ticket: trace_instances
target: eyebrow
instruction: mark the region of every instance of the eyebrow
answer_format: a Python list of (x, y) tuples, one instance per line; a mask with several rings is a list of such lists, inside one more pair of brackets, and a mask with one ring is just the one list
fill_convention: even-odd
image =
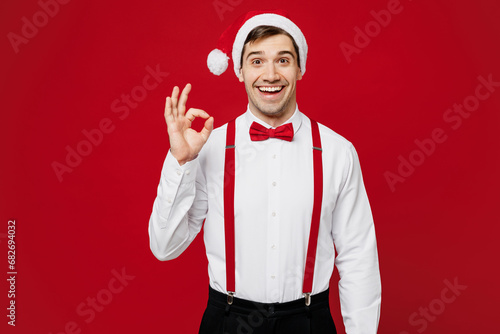
[[(290, 51), (286, 50), (281, 50), (283, 51), (279, 51), (278, 54), (279, 55), (289, 54), (293, 59), (295, 59), (295, 55)], [(255, 55), (261, 55), (265, 52), (261, 51), (253, 51), (249, 53), (246, 58), (247, 60), (250, 56)]]

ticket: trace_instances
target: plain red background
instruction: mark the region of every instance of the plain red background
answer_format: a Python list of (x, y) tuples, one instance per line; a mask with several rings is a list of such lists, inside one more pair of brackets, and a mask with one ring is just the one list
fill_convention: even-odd
[[(160, 263), (150, 252), (147, 228), (162, 164), (169, 146), (163, 116), (164, 100), (175, 85), (193, 84), (187, 107), (200, 107), (215, 116), (217, 127), (246, 110), (247, 96), (231, 69), (218, 78), (206, 69), (206, 56), (216, 45), (219, 35), (235, 18), (249, 10), (284, 8), (302, 29), (309, 44), (307, 71), (297, 88), (299, 108), (307, 114), (349, 139), (357, 147), (376, 224), (383, 289), (380, 333), (417, 333), (424, 327), (410, 322), (409, 317), (421, 307), (439, 306), (445, 279), (468, 287), (427, 325), (423, 333), (482, 333), (495, 331), (498, 307), (498, 216), (499, 122), (500, 92), (498, 88), (455, 130), (442, 118), (448, 108), (474, 94), (480, 75), (500, 82), (499, 7), (496, 1), (401, 0), (402, 9), (348, 64), (339, 46), (341, 42), (353, 44), (356, 26), (362, 29), (373, 18), (370, 12), (387, 8), (388, 1), (219, 1), (229, 7), (220, 16), (212, 1), (69, 1), (16, 53), (7, 36), (10, 32), (21, 34), (23, 16), (30, 20), (41, 9), (37, 1), (3, 0), (0, 6), (1, 88), (0, 246), (2, 261), (1, 305), (2, 333), (60, 333), (73, 321), (83, 333), (196, 333), (207, 299), (208, 282), (207, 265), (201, 233), (179, 259)], [(448, 138), (392, 192), (383, 174), (388, 171), (397, 173), (400, 155), (407, 159), (417, 148), (415, 140), (429, 139), (434, 128), (442, 128)], [(86, 138), (81, 131), (95, 129), (104, 118), (109, 118), (114, 128), (60, 183), (52, 167), (53, 161), (64, 163), (67, 144), (74, 149)], [(111, 109), (111, 103), (142, 83), (147, 66), (158, 67), (170, 75), (123, 119)], [(14, 218), (17, 223), (16, 328), (7, 325), (7, 220)], [(89, 298), (103, 297), (116, 269), (134, 277), (88, 324), (76, 309)], [(331, 286), (332, 312), (340, 334), (344, 331), (341, 321), (335, 274)]]

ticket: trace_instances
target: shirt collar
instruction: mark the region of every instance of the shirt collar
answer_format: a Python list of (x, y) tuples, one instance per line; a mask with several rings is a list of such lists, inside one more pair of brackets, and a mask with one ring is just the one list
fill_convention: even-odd
[[(292, 123), (294, 131), (294, 134), (296, 134), (302, 123), (303, 115), (298, 108), (298, 106), (296, 103), (296, 107), (294, 112), (292, 116), (282, 124)], [(254, 121), (262, 125), (267, 128), (275, 128), (255, 116), (250, 110), (249, 105), (247, 107), (247, 111), (245, 112), (244, 117), (247, 123), (248, 127), (250, 127), (250, 126)]]

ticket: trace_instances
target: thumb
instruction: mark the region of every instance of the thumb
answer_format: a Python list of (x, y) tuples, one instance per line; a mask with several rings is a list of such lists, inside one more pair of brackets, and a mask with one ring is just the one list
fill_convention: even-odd
[(203, 137), (205, 141), (207, 141), (213, 129), (214, 122), (214, 118), (212, 117), (210, 117), (205, 121), (203, 129), (200, 132), (201, 136)]

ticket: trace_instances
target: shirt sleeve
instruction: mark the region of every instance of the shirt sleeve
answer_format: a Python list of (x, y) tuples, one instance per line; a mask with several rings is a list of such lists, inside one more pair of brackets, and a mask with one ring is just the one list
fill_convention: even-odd
[(335, 264), (338, 269), (340, 278), (339, 283), (339, 294), (343, 319), (347, 334), (373, 334), (377, 332), (380, 314), (381, 298), (381, 287), (375, 231), (371, 210), (362, 177), (359, 159), (354, 148), (351, 144), (346, 153), (346, 163), (344, 173), (344, 180), (333, 214), (333, 226), (332, 233), (337, 253)]
[(206, 185), (203, 173), (199, 169), (199, 159), (197, 158), (180, 166), (178, 162), (169, 151), (164, 162), (155, 200), (149, 222), (149, 230), (150, 248), (155, 257), (162, 261), (170, 260), (179, 256), (190, 244), (200, 231), (207, 212), (207, 202)]

